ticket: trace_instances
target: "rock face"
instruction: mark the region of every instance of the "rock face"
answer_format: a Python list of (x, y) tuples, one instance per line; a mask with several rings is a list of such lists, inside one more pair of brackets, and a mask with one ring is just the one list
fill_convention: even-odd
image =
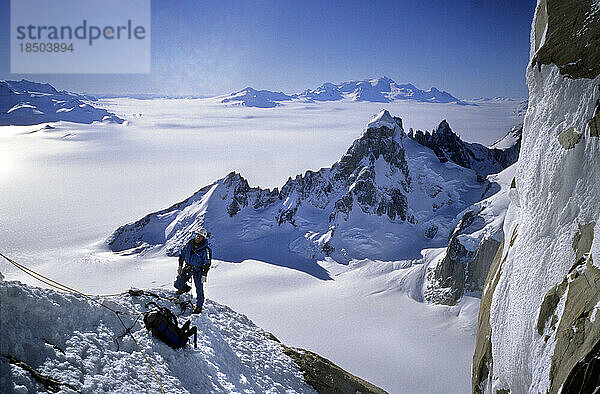
[(440, 304), (455, 305), (465, 293), (477, 294), (481, 293), (493, 259), (503, 238), (503, 228), (504, 219), (509, 203), (509, 188), (515, 172), (515, 166), (512, 166), (498, 174), (489, 176), (487, 180), (489, 186), (482, 200), (474, 204), (459, 216), (460, 219), (449, 240), (444, 257), (435, 265), (429, 268), (426, 277), (424, 296), (427, 301)]
[(513, 126), (506, 135), (488, 147), (491, 151), (496, 161), (504, 168), (506, 168), (517, 162), (521, 146), (522, 133), (523, 129), (523, 124)]
[(439, 125), (432, 133), (419, 131), (408, 133), (410, 138), (433, 150), (441, 161), (444, 162), (449, 160), (463, 167), (473, 169), (482, 177), (499, 172), (503, 169), (513, 164), (517, 161), (520, 147), (520, 138), (522, 127), (515, 127), (504, 137), (495, 143), (498, 147), (488, 148), (480, 144), (463, 142), (451, 129), (446, 120), (443, 120)]
[[(320, 394), (353, 393), (376, 394), (385, 394), (386, 391), (360, 378), (349, 373), (327, 359), (313, 352), (308, 351), (304, 349), (288, 347), (282, 344), (284, 353), (292, 359), (298, 366), (302, 372), (307, 383), (312, 387)], [(272, 340), (278, 341), (275, 337), (271, 335)]]
[(505, 239), (497, 254), (487, 279), (481, 302), (476, 350), (473, 362), (473, 392), (549, 393), (568, 392), (597, 392), (600, 388), (597, 372), (600, 335), (600, 216), (600, 167), (597, 162), (600, 150), (596, 121), (600, 105), (599, 18), (600, 8), (598, 1), (582, 1), (569, 4), (553, 0), (539, 0), (531, 33), (531, 64), (526, 71), (531, 103), (525, 119), (521, 152), (514, 181), (509, 194), (511, 200), (504, 226)]
[(428, 302), (455, 306), (464, 294), (481, 294), (491, 264), (503, 237), (502, 227), (508, 205), (510, 184), (514, 176), (515, 166), (510, 166), (518, 160), (522, 130), (522, 126), (515, 126), (501, 139), (488, 148), (478, 144), (465, 143), (453, 132), (444, 120), (432, 134), (419, 132), (407, 134), (413, 139), (431, 148), (442, 162), (451, 161), (464, 167), (474, 169), (481, 178), (502, 168), (507, 168), (500, 173), (487, 176), (488, 187), (480, 202), (476, 203), (458, 216), (458, 223), (451, 236), (443, 258), (436, 264), (428, 268), (424, 290), (424, 297)]
[(32, 125), (46, 122), (65, 121), (88, 124), (97, 121), (123, 123), (122, 119), (103, 109), (96, 108), (81, 100), (96, 100), (92, 97), (84, 96), (64, 91), (59, 92), (49, 84), (36, 83), (25, 80), (19, 81), (0, 81), (0, 125)]
[(422, 248), (444, 246), (456, 224), (456, 215), (479, 199), (487, 185), (478, 181), (474, 172), (451, 163), (441, 163), (432, 151), (406, 137), (400, 119), (383, 110), (367, 126), (362, 136), (356, 140), (341, 159), (330, 167), (305, 173), (289, 179), (279, 191), (251, 187), (241, 175), (233, 173), (205, 187), (186, 200), (166, 209), (149, 215), (139, 221), (122, 226), (108, 238), (107, 243), (111, 250), (132, 252), (162, 250), (171, 255), (176, 253), (189, 236), (190, 231), (202, 223), (213, 235), (211, 242), (215, 256), (232, 261), (254, 258), (296, 268), (329, 256), (340, 262), (355, 258), (385, 259), (418, 258)]
[(564, 2), (557, 0), (543, 0), (537, 9), (534, 28), (535, 38), (535, 48), (536, 52), (531, 61), (532, 66), (540, 66), (546, 64), (555, 64), (559, 69), (560, 73), (571, 78), (583, 78), (594, 79), (600, 72), (600, 52), (596, 48), (600, 48), (600, 31), (596, 28), (600, 22), (600, 6), (596, 0), (580, 0), (576, 2)]

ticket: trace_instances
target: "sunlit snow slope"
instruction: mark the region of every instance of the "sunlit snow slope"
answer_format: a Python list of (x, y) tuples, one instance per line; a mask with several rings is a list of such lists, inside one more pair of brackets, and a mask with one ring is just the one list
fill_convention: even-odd
[[(47, 391), (25, 367), (9, 362), (7, 356), (25, 363), (42, 374), (61, 383), (61, 392), (104, 393), (127, 393), (160, 392), (160, 388), (151, 368), (132, 339), (126, 334), (119, 342), (119, 351), (116, 347), (115, 337), (124, 333), (124, 329), (113, 312), (81, 296), (67, 295), (51, 290), (44, 290), (0, 279), (0, 294), (2, 302), (0, 351), (4, 357), (0, 365), (0, 384), (3, 393), (30, 393)], [(175, 350), (151, 336), (144, 326), (141, 318), (133, 327), (132, 333), (155, 370), (166, 393), (246, 392), (251, 393), (315, 392), (305, 382), (301, 372), (293, 361), (284, 354), (282, 346), (245, 317), (222, 305), (209, 301), (202, 315), (194, 315), (191, 319), (198, 329), (198, 346)], [(179, 307), (149, 295), (135, 296), (124, 295), (101, 300), (112, 308), (127, 313), (121, 317), (130, 327), (139, 313), (146, 310), (145, 303), (154, 301), (179, 313)], [(159, 291), (160, 296), (172, 296), (172, 292)], [(186, 313), (180, 320), (180, 324), (189, 317)]]

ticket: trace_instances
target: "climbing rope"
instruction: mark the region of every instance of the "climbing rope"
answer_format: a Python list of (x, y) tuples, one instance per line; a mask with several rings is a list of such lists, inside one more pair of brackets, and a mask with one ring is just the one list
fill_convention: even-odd
[[(129, 334), (131, 338), (132, 338), (138, 349), (150, 367), (163, 394), (165, 393), (164, 389), (156, 372), (153, 366), (131, 332), (131, 330), (139, 318), (139, 316), (131, 327), (128, 328), (121, 318), (121, 315), (126, 315), (122, 312), (112, 308), (93, 298), (93, 295), (86, 294), (43, 275), (13, 260), (1, 253), (0, 256), (16, 267), (30, 276), (47, 285), (61, 291), (73, 294), (78, 294), (103, 307), (111, 311), (115, 314), (125, 330), (125, 334)], [(120, 295), (118, 294), (114, 295), (109, 295), (105, 297)]]
[(143, 314), (144, 313), (139, 313), (139, 314), (133, 323), (128, 327), (125, 330), (122, 335), (115, 336), (115, 343), (117, 347), (117, 353), (120, 349), (120, 345), (119, 340), (120, 339), (126, 336), (127, 334), (131, 334), (131, 331), (136, 324), (139, 319)]

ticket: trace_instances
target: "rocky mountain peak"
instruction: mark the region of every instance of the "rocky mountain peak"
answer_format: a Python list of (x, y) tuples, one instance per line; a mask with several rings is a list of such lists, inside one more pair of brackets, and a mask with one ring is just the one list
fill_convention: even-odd
[(381, 111), (368, 123), (366, 128), (367, 130), (372, 128), (377, 129), (383, 127), (391, 130), (395, 130), (397, 126), (402, 130), (402, 119), (398, 117), (393, 117), (389, 112), (389, 111), (385, 109)]
[(431, 133), (418, 130), (407, 134), (409, 138), (433, 150), (436, 154), (441, 162), (445, 162), (450, 161), (463, 167), (475, 170), (482, 180), (487, 175), (498, 172), (516, 162), (520, 146), (520, 134), (518, 130), (520, 126), (509, 131), (510, 138), (506, 138), (505, 142), (502, 149), (498, 149), (494, 146), (488, 148), (480, 144), (464, 142), (452, 129), (446, 120), (442, 120), (438, 126)]
[(339, 177), (348, 177), (359, 167), (366, 165), (372, 165), (380, 156), (395, 169), (401, 169), (408, 176), (408, 172), (406, 164), (404, 160), (404, 151), (401, 144), (405, 134), (402, 128), (402, 119), (398, 117), (393, 117), (387, 110), (383, 110), (370, 121), (361, 137), (354, 142), (343, 157), (333, 166), (333, 170), (340, 169)]
[(242, 175), (234, 171), (231, 171), (223, 180), (223, 182), (228, 186), (242, 184), (246, 184), (244, 185), (248, 186), (248, 183), (246, 179), (241, 176)]
[[(290, 177), (280, 190), (251, 187), (241, 175), (234, 172), (202, 189), (191, 198), (162, 211), (151, 214), (140, 220), (117, 229), (106, 242), (113, 251), (157, 249), (173, 255), (183, 243), (190, 228), (201, 222), (213, 235), (212, 244), (215, 254), (234, 261), (255, 258), (264, 261), (285, 261), (291, 266), (312, 266), (305, 262), (328, 256), (342, 262), (354, 258), (385, 258), (414, 257), (421, 246), (444, 242), (452, 227), (455, 216), (466, 207), (482, 187), (471, 170), (442, 166), (430, 150), (406, 139), (401, 119), (382, 109), (367, 125), (361, 136), (355, 140), (344, 155), (330, 167)], [(321, 271), (315, 267), (310, 273), (321, 275)]]
[(443, 134), (450, 135), (456, 138), (458, 138), (458, 137), (452, 130), (450, 126), (447, 121), (446, 119), (442, 120), (438, 126), (433, 132), (434, 135), (440, 133), (438, 134)]

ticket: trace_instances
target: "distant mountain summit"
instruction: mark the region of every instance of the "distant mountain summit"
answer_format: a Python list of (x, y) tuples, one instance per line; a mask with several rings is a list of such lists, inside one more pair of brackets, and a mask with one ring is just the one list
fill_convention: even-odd
[(271, 108), (277, 106), (279, 101), (288, 101), (292, 99), (292, 96), (289, 96), (281, 92), (274, 92), (266, 90), (256, 90), (250, 87), (245, 88), (228, 96), (221, 101), (223, 103), (231, 103), (250, 107)]
[(58, 91), (49, 84), (38, 83), (25, 80), (19, 81), (0, 81), (0, 125), (32, 125), (46, 122), (65, 121), (88, 124), (97, 121), (123, 123), (122, 119), (104, 109), (97, 108), (81, 100), (96, 101), (94, 97), (82, 95), (65, 91)]
[(227, 96), (220, 101), (224, 103), (233, 103), (244, 106), (270, 108), (277, 106), (282, 101), (296, 100), (313, 102), (336, 101), (376, 102), (385, 103), (400, 101), (412, 101), (432, 103), (448, 103), (467, 104), (448, 93), (433, 87), (425, 91), (417, 88), (411, 84), (404, 84), (400, 85), (386, 76), (374, 79), (366, 80), (355, 80), (335, 84), (328, 82), (314, 89), (307, 89), (300, 93), (289, 95), (279, 92), (273, 92), (266, 90), (256, 90), (249, 87), (240, 91)]
[(189, 198), (164, 210), (150, 214), (140, 220), (120, 227), (108, 238), (107, 244), (112, 251), (144, 252), (152, 250), (174, 255), (187, 239), (190, 232), (199, 225), (207, 227), (212, 234), (211, 243), (215, 256), (228, 261), (240, 261), (251, 258), (304, 270), (316, 276), (326, 275), (314, 261), (329, 256), (340, 262), (363, 258), (388, 260), (419, 258), (422, 248), (445, 246), (456, 224), (456, 216), (481, 197), (486, 186), (474, 171), (449, 162), (441, 162), (432, 150), (408, 138), (403, 129), (402, 120), (384, 110), (369, 122), (360, 138), (356, 139), (341, 159), (330, 167), (304, 173), (288, 180), (280, 190), (251, 187), (241, 175), (234, 172), (204, 187)]

